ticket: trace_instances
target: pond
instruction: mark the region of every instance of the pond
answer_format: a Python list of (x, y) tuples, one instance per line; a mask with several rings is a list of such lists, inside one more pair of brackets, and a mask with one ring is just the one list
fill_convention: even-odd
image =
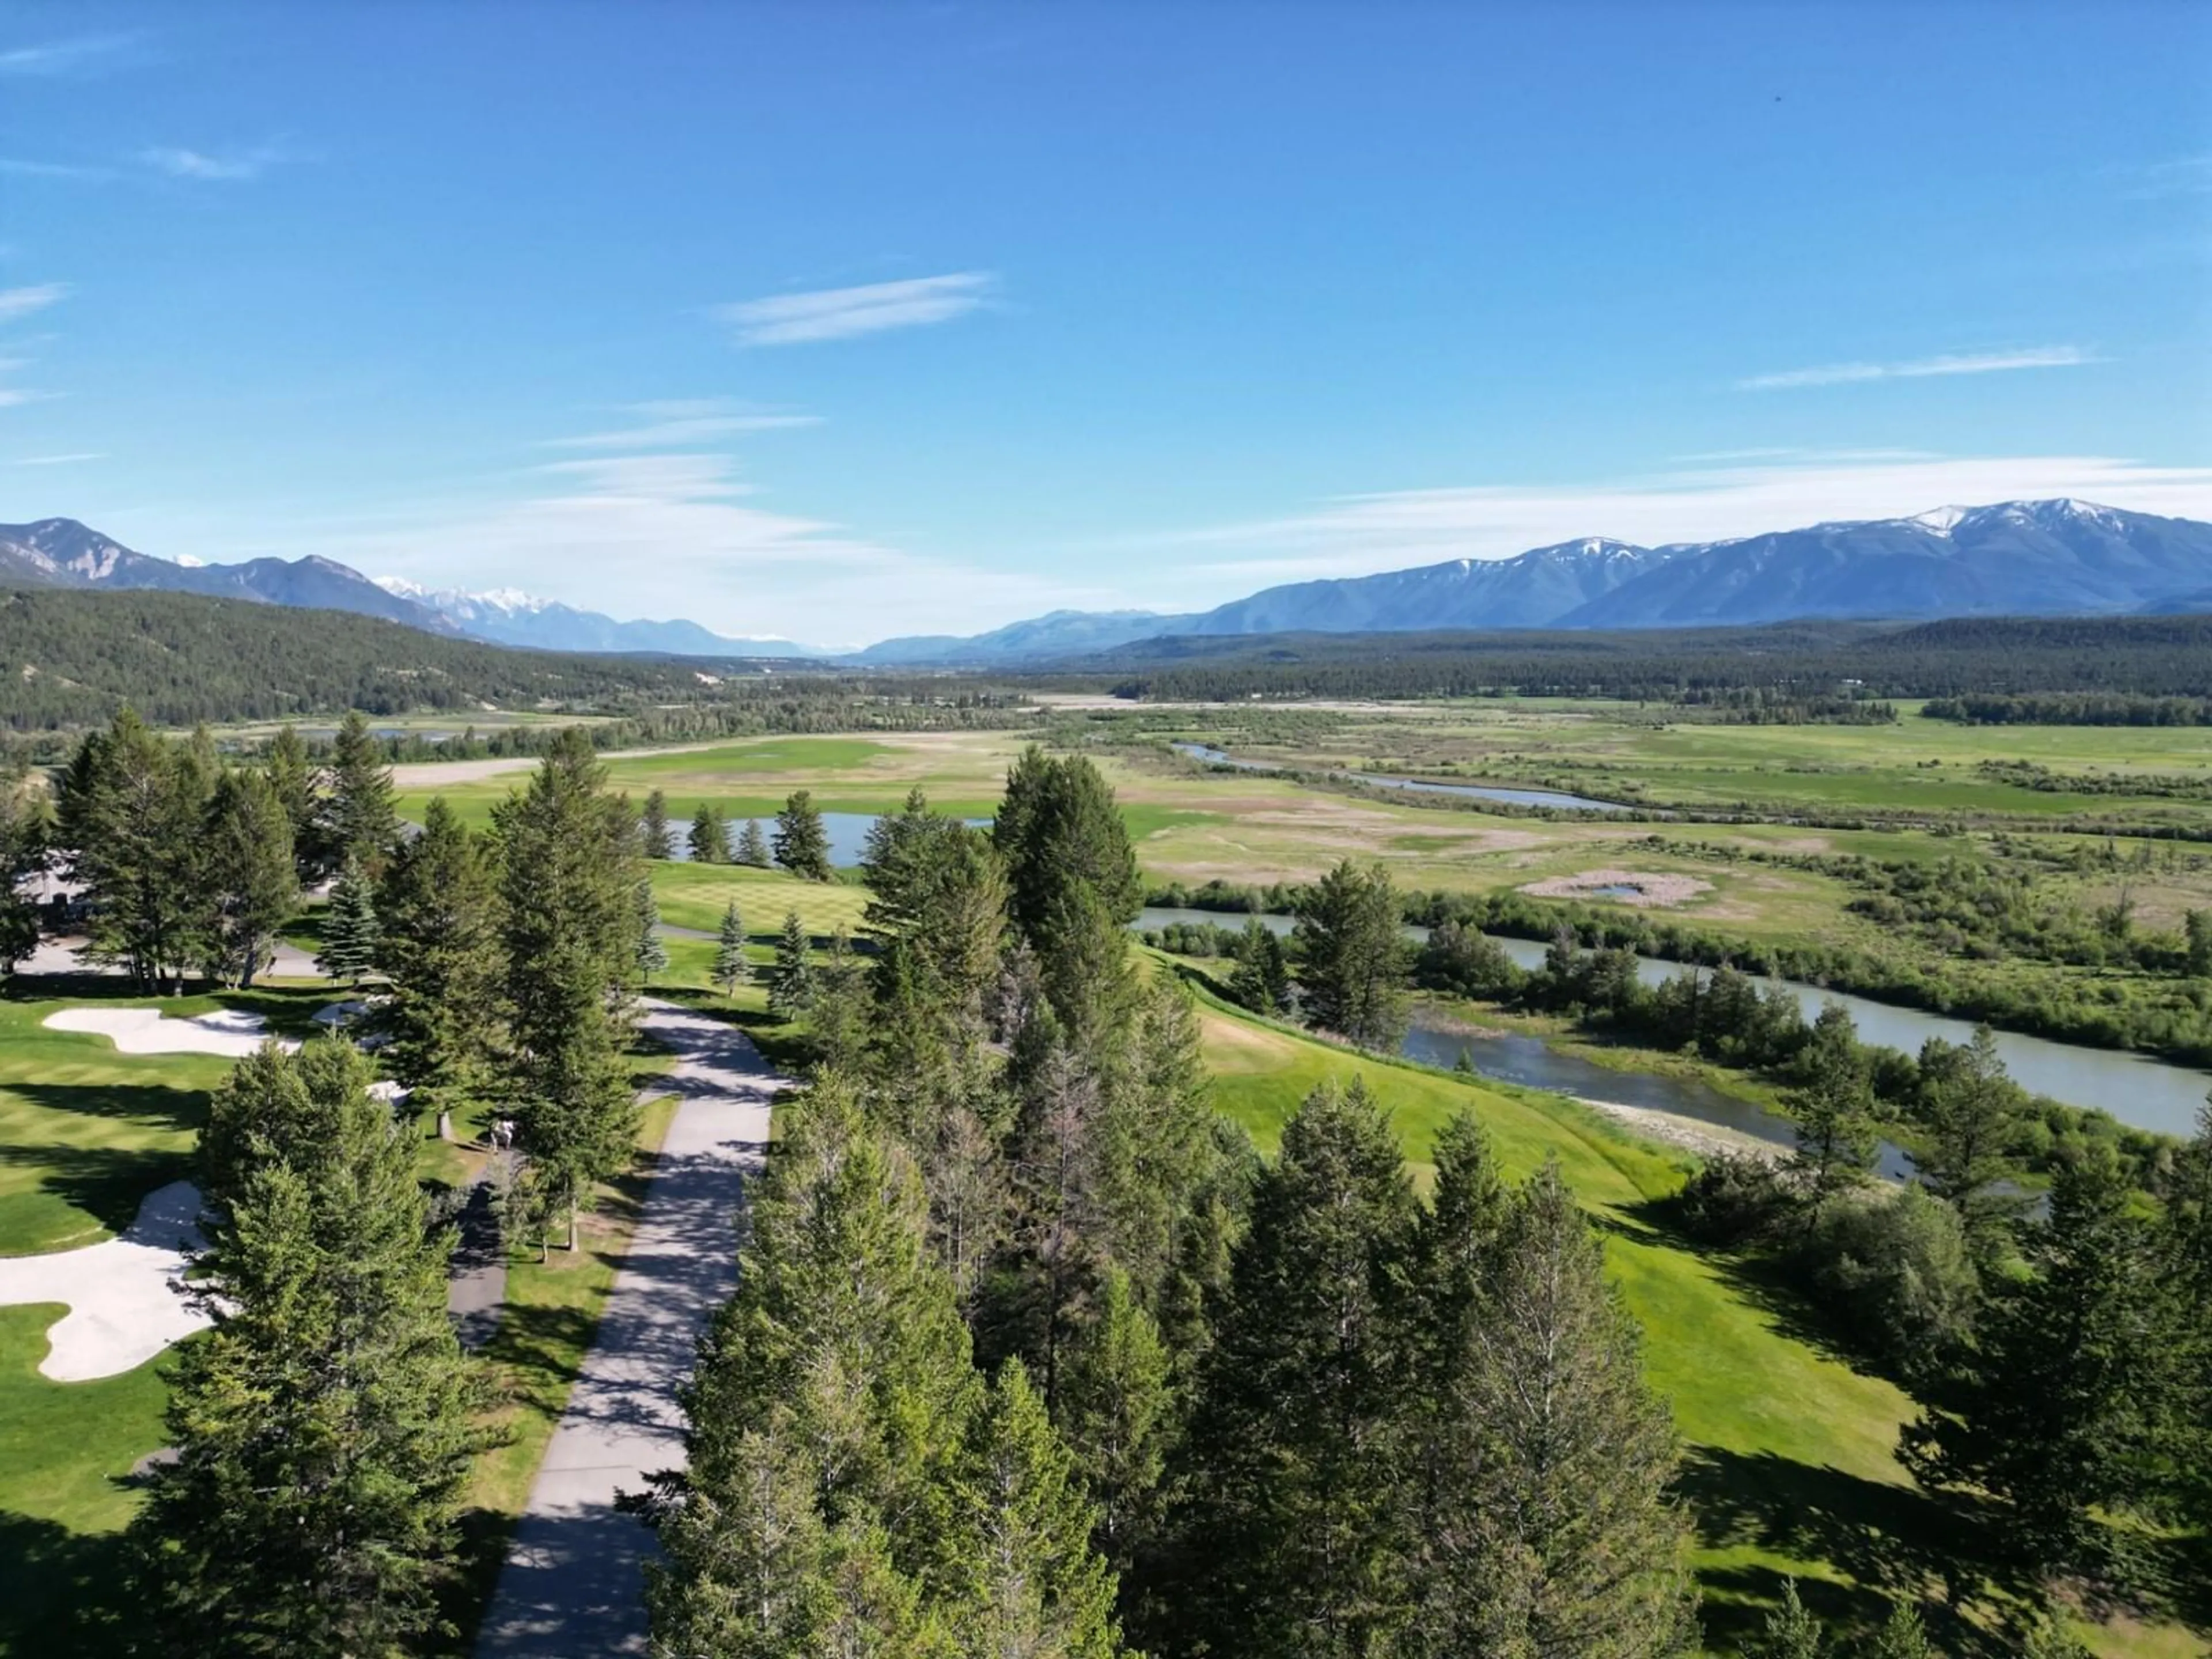
[[(1565, 792), (1498, 786), (1449, 783), (1338, 770), (1330, 775), (1349, 778), (1379, 787), (1485, 800), (1524, 806), (1599, 812), (1617, 812), (1634, 810), (1626, 804), (1600, 800)], [(1273, 772), (1289, 769), (1278, 763), (1236, 758), (1218, 747), (1193, 742), (1175, 742), (1170, 746), (1178, 752), (1208, 764), (1252, 771)]]
[[(1999, 1030), (1995, 1035), (1996, 1050), (2011, 1077), (2030, 1092), (2075, 1106), (2103, 1109), (2123, 1124), (2185, 1138), (2194, 1133), (2197, 1117), (2212, 1088), (2212, 1074), (2140, 1054), (2061, 1042)], [(1793, 994), (1808, 1023), (1831, 1000), (1850, 1012), (1862, 1041), (1915, 1054), (1929, 1036), (1960, 1045), (1971, 1041), (1975, 1026), (1968, 1021), (1902, 1007), (1792, 981), (1766, 980), (1761, 985), (1779, 985)], [(1240, 929), (1249, 918), (1244, 914), (1158, 908), (1145, 911), (1134, 926), (1142, 928), (1209, 921)], [(1497, 943), (1522, 968), (1541, 967), (1547, 946), (1534, 940), (1500, 937)], [(1638, 956), (1637, 975), (1645, 984), (1660, 984), (1687, 970), (1684, 964)], [(1262, 923), (1279, 933), (1289, 933), (1294, 920), (1287, 915), (1261, 915)], [(1408, 926), (1408, 939), (1425, 939), (1427, 929)]]
[[(861, 863), (868, 833), (881, 815), (823, 811), (821, 814), (829, 846), (830, 862), (835, 866), (853, 866)], [(670, 828), (673, 861), (688, 862), (690, 858), (688, 839), (690, 821), (671, 818)], [(728, 833), (732, 848), (749, 822), (757, 824), (763, 837), (772, 845), (776, 823), (772, 816), (752, 819), (733, 818), (728, 821)], [(988, 827), (992, 821), (987, 817), (963, 820), (972, 827)]]

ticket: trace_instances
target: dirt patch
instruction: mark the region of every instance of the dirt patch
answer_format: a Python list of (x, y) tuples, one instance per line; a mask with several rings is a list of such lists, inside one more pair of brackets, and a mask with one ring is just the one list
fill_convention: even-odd
[(1518, 890), (1534, 896), (1605, 900), (1640, 908), (1672, 908), (1712, 890), (1712, 883), (1680, 874), (1642, 872), (1614, 869), (1602, 869), (1552, 878), (1523, 885)]

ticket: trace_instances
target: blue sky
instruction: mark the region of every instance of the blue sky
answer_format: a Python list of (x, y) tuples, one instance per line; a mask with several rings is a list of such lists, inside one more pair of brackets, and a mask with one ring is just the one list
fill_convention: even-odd
[(1510, 552), (1580, 534), (1683, 540), (2035, 494), (2212, 517), (2212, 8), (2180, 3), (1294, 4), (0, 4), (0, 520), (75, 515), (146, 551), (211, 560), (316, 552), (441, 586), (520, 587), (597, 609), (830, 642), (987, 627), (1060, 605), (1197, 608), (1283, 580)]

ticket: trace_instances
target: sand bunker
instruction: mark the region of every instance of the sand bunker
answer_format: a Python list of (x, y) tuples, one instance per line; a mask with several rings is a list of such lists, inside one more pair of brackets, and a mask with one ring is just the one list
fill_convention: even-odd
[(1548, 878), (1522, 886), (1519, 890), (1530, 896), (1564, 898), (1603, 899), (1638, 907), (1665, 908), (1678, 905), (1711, 890), (1711, 883), (1687, 876), (1604, 869)]
[(160, 1188), (144, 1200), (131, 1227), (119, 1237), (75, 1250), (25, 1257), (0, 1258), (0, 1304), (63, 1304), (70, 1310), (49, 1329), (49, 1351), (38, 1370), (57, 1382), (88, 1381), (130, 1371), (212, 1322), (180, 1287), (190, 1252), (198, 1249), (199, 1191), (191, 1182), (179, 1181)]
[[(108, 1036), (122, 1053), (138, 1054), (192, 1053), (240, 1059), (256, 1052), (268, 1037), (261, 1015), (228, 1010), (184, 1018), (168, 1018), (159, 1009), (82, 1007), (60, 1010), (43, 1022), (50, 1030)], [(297, 1049), (297, 1042), (283, 1039), (279, 1044), (288, 1051)]]

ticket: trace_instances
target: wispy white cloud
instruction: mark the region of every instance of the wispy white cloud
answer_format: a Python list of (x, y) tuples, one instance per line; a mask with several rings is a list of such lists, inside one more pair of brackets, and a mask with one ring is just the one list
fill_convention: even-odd
[(0, 50), (0, 75), (25, 76), (61, 76), (94, 68), (126, 51), (136, 43), (137, 37), (127, 34), (77, 37)]
[(2073, 345), (2055, 345), (2000, 352), (1944, 355), (1923, 359), (1887, 364), (1861, 362), (1832, 364), (1753, 376), (1736, 382), (1738, 390), (1765, 391), (1883, 380), (1973, 374), (2088, 364), (2100, 360)]
[(173, 178), (193, 180), (236, 182), (258, 179), (272, 165), (287, 159), (283, 150), (268, 145), (243, 150), (214, 153), (179, 147), (153, 147), (139, 152), (142, 162)]
[(78, 452), (73, 453), (14, 457), (6, 464), (15, 466), (46, 466), (82, 464), (106, 459), (104, 453)]
[(2131, 199), (2148, 199), (2212, 192), (2212, 154), (2173, 158), (2132, 171), (2133, 185), (2124, 193)]
[[(728, 635), (780, 635), (830, 645), (856, 644), (896, 633), (963, 632), (1060, 606), (1094, 607), (1115, 601), (1114, 592), (1037, 574), (988, 569), (915, 552), (833, 522), (769, 509), (726, 456), (674, 452), (579, 456), (529, 469), (518, 492), (499, 503), (421, 508), (372, 526), (264, 527), (270, 551), (312, 549), (362, 568), (386, 570), (434, 587), (489, 588), (510, 586), (619, 617), (682, 616)], [(208, 550), (230, 558), (259, 550), (238, 544), (234, 520), (211, 529)]]
[[(1146, 596), (1153, 604), (1214, 605), (1271, 582), (1366, 574), (1462, 557), (1498, 559), (1534, 548), (1597, 534), (1646, 545), (1723, 539), (1830, 521), (1906, 516), (1944, 505), (2069, 497), (2173, 516), (2212, 519), (2212, 467), (2162, 466), (2105, 456), (1936, 457), (1931, 459), (1698, 466), (1643, 477), (1547, 488), (1504, 485), (1448, 488), (1340, 498), (1280, 519), (1212, 527), (1125, 547), (1133, 565), (1146, 546), (1175, 550), (1167, 590)], [(1218, 557), (1193, 561), (1192, 552), (1208, 548)]]
[(53, 305), (65, 297), (70, 290), (68, 284), (58, 283), (49, 283), (0, 289), (0, 324), (10, 322)]
[(656, 448), (702, 442), (750, 432), (801, 428), (822, 424), (821, 416), (744, 410), (723, 399), (655, 400), (626, 406), (624, 411), (640, 423), (616, 429), (545, 441), (544, 447), (621, 450)]
[(933, 325), (955, 319), (986, 304), (995, 285), (995, 277), (988, 272), (969, 271), (855, 287), (772, 296), (716, 307), (714, 315), (734, 327), (738, 343), (751, 346), (789, 344), (839, 339), (891, 330)]
[(18, 157), (0, 157), (0, 176), (8, 176), (60, 180), (98, 181), (113, 177), (112, 169), (95, 166), (46, 161)]
[(17, 388), (0, 387), (0, 408), (17, 407), (33, 403), (48, 400), (58, 395), (50, 392)]

